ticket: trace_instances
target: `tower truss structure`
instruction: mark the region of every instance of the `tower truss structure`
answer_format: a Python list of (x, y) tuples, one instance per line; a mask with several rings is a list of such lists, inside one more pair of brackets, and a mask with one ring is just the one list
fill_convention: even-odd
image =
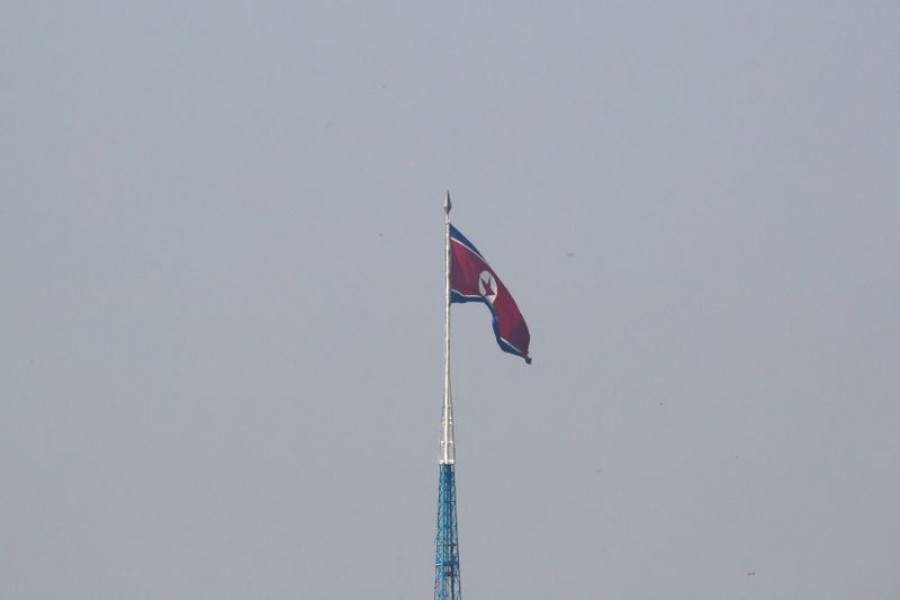
[(455, 485), (454, 464), (441, 464), (439, 472), (435, 573), (434, 600), (461, 600), (461, 589)]

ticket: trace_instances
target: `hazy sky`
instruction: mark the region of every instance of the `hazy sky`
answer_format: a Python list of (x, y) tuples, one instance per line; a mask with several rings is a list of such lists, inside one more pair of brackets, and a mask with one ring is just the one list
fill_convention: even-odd
[(532, 331), (532, 366), (497, 349), (483, 306), (454, 306), (453, 352), (461, 564), (464, 598), (894, 600), (900, 595), (900, 8), (897, 2), (370, 2), (5, 1), (0, 11), (0, 598), (13, 600), (430, 598), (432, 593), (442, 361), (443, 193), (452, 191), (455, 223), (483, 252), (514, 295)]

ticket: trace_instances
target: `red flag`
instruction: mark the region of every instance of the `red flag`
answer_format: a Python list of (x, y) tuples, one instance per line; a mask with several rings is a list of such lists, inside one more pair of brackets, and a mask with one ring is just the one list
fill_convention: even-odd
[(470, 241), (451, 225), (450, 230), (450, 274), (451, 302), (462, 303), (475, 301), (484, 303), (491, 311), (493, 328), (498, 343), (504, 351), (523, 357), (529, 365), (532, 361), (528, 354), (530, 339), (529, 330), (514, 300), (502, 282), (481, 254)]

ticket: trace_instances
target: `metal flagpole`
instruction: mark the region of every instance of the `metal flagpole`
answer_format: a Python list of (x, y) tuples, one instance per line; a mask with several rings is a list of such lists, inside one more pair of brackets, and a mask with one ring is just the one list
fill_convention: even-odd
[(445, 217), (444, 278), (445, 289), (444, 306), (445, 313), (444, 317), (444, 376), (441, 449), (440, 464), (455, 464), (455, 454), (451, 389), (450, 380), (450, 215), (451, 205), (450, 196), (448, 190), (444, 204)]
[(441, 428), (441, 441), (439, 465), (439, 484), (437, 520), (434, 600), (461, 600), (455, 480), (455, 451), (450, 380), (450, 271), (451, 267), (450, 240), (450, 216), (451, 204), (449, 190), (444, 203), (445, 221), (445, 262), (444, 267), (445, 299), (444, 346), (444, 385)]

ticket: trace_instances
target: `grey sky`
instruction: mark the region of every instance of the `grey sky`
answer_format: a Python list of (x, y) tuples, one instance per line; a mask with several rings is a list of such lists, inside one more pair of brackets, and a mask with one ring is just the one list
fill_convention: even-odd
[(900, 371), (900, 169), (900, 6), (892, 2), (568, 2), (559, 4), (451, 2), (180, 2), (5, 2), (0, 9), (0, 598), (8, 599), (416, 598), (431, 597), (442, 361), (442, 195), (452, 190), (455, 223), (486, 255), (516, 298), (532, 332), (533, 366), (497, 350), (483, 307), (454, 306), (454, 359), (462, 588), (467, 598), (565, 598), (894, 599), (900, 596)]

